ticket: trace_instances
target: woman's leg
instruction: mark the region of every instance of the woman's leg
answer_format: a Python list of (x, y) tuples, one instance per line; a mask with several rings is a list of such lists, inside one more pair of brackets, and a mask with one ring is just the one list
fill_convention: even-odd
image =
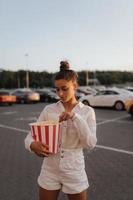
[(70, 200), (87, 200), (87, 190), (82, 191), (81, 193), (75, 194), (67, 194), (69, 199)]
[(60, 190), (47, 190), (40, 187), (39, 190), (39, 200), (57, 200), (58, 196)]

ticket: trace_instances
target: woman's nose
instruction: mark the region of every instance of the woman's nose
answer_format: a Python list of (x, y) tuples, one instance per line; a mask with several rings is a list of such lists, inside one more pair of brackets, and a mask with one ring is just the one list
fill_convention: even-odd
[(61, 91), (62, 90), (58, 91), (58, 94), (60, 97), (63, 96), (63, 92)]

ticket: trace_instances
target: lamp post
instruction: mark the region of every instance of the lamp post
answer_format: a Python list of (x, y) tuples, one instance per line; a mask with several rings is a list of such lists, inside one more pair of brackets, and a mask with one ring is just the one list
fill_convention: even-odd
[(86, 86), (88, 86), (89, 82), (89, 77), (88, 70), (86, 70)]
[(93, 74), (93, 85), (96, 86), (96, 69), (94, 69)]
[(25, 54), (26, 66), (26, 88), (29, 88), (29, 77), (28, 64), (28, 59), (29, 55), (27, 54)]
[[(85, 71), (86, 81), (86, 86), (90, 85), (89, 84), (89, 74), (88, 70)], [(86, 62), (86, 68), (88, 68), (88, 62)]]
[(17, 73), (17, 87), (20, 88), (20, 79), (19, 70)]

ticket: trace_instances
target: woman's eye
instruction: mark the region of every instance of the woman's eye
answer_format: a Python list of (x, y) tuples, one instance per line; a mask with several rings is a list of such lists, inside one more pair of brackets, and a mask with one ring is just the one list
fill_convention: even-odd
[(60, 88), (62, 89), (56, 88), (56, 92), (59, 92), (60, 90), (62, 91), (66, 91), (70, 88)]
[(61, 90), (66, 91), (70, 88), (64, 88)]

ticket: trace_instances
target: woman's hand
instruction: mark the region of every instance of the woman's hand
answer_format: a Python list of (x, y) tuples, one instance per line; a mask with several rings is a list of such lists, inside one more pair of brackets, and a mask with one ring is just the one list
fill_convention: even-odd
[(59, 117), (59, 122), (65, 121), (69, 119), (72, 119), (74, 115), (74, 113), (72, 112), (68, 112), (66, 111), (62, 113)]
[(39, 156), (42, 157), (48, 157), (50, 153), (51, 154), (53, 153), (49, 152), (48, 148), (49, 150), (49, 146), (41, 142), (32, 142), (30, 146), (31, 150)]

